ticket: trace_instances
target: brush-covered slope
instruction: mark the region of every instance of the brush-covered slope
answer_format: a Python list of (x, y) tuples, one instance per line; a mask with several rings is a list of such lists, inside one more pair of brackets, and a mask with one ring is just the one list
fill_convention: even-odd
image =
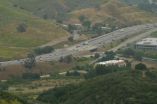
[(88, 18), (92, 21), (94, 21), (94, 23), (99, 22), (104, 22), (102, 21), (109, 22), (111, 25), (111, 22), (119, 24), (132, 25), (136, 24), (147, 23), (157, 21), (157, 16), (152, 13), (144, 11), (132, 6), (130, 6), (124, 3), (119, 0), (107, 0), (109, 1), (105, 3), (96, 8), (88, 8), (74, 11), (70, 13), (70, 15), (71, 17), (69, 21), (79, 21), (78, 17), (79, 18), (82, 14), (83, 15)]
[[(0, 57), (11, 58), (18, 56), (23, 56), (26, 51), (31, 48), (34, 47), (47, 43), (47, 42), (61, 38), (68, 35), (69, 34), (60, 27), (55, 24), (55, 22), (51, 21), (46, 21), (34, 16), (30, 13), (25, 11), (26, 10), (21, 10), (14, 7), (12, 3), (8, 0), (0, 0)], [(23, 30), (24, 27), (24, 32)]]
[(0, 104), (27, 104), (27, 102), (23, 100), (22, 100), (19, 98), (15, 96), (8, 93), (2, 92), (0, 92)]
[(58, 20), (62, 20), (69, 23), (79, 23), (79, 19), (78, 19), (80, 15), (83, 15), (90, 19), (93, 23), (98, 22), (107, 21), (111, 24), (110, 22), (121, 24), (132, 25), (136, 24), (152, 22), (157, 21), (156, 16), (157, 15), (155, 15), (149, 11), (142, 10), (137, 7), (139, 6), (130, 5), (130, 2), (133, 3), (136, 1), (137, 1), (137, 4), (146, 2), (142, 0), (139, 0), (93, 0), (43, 0), (11, 0), (13, 4), (16, 8), (23, 9), (29, 11), (38, 16), (46, 19), (49, 18), (54, 18)]
[(17, 8), (20, 8), (33, 12), (33, 14), (37, 15), (41, 17), (47, 18), (66, 18), (64, 17), (63, 17), (63, 15), (65, 16), (66, 13), (74, 10), (79, 9), (91, 7), (95, 7), (98, 6), (103, 3), (107, 1), (108, 0), (43, 0), (45, 1), (41, 0), (11, 0), (14, 4), (15, 6), (16, 4)]
[(120, 0), (126, 3), (127, 4), (132, 5), (144, 10), (155, 13), (157, 14), (157, 0)]
[(38, 99), (45, 102), (49, 102), (51, 104), (156, 104), (157, 102), (156, 98), (157, 96), (157, 75), (155, 74), (149, 73), (146, 78), (142, 78), (141, 72), (119, 72), (121, 73), (116, 73), (108, 74), (104, 76), (98, 77), (94, 79), (88, 80), (84, 82), (79, 85), (74, 85), (58, 88), (53, 89), (46, 92), (40, 95)]

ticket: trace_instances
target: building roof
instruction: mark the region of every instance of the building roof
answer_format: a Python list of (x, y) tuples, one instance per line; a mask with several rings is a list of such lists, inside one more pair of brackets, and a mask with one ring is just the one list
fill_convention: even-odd
[(98, 65), (104, 65), (117, 64), (124, 63), (126, 61), (122, 60), (111, 60), (109, 61), (108, 61), (96, 63)]
[(144, 45), (153, 46), (157, 46), (157, 38), (146, 38), (144, 39), (143, 39), (140, 41), (135, 44), (137, 45)]

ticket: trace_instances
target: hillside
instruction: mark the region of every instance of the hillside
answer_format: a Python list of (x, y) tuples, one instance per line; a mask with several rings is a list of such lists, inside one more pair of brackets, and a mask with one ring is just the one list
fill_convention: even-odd
[(70, 85), (65, 87), (57, 88), (53, 89), (55, 90), (50, 90), (40, 95), (38, 99), (39, 100), (46, 102), (50, 102), (52, 104), (156, 104), (157, 102), (156, 98), (157, 96), (157, 75), (152, 73), (148, 73), (147, 78), (143, 79), (141, 76), (141, 72), (130, 72), (126, 71), (128, 72), (120, 72), (116, 73), (108, 74), (104, 76), (95, 78), (95, 79), (88, 80), (78, 85)]
[[(60, 27), (55, 24), (55, 22), (51, 21), (46, 21), (37, 17), (33, 16), (32, 14), (24, 10), (18, 9), (15, 7), (13, 5), (9, 0), (1, 0), (0, 3), (0, 21), (1, 19), (0, 26), (0, 57), (3, 58), (9, 59), (11, 58), (25, 56), (25, 52), (26, 54), (30, 48), (38, 46), (46, 43), (63, 37), (68, 35), (69, 34)], [(18, 30), (18, 28), (20, 29), (22, 30)], [(24, 27), (24, 32), (23, 30)]]
[(24, 101), (15, 96), (8, 93), (2, 92), (0, 92), (0, 104), (27, 104), (26, 101)]
[[(143, 3), (143, 0), (118, 0), (45, 0), (44, 2), (41, 0), (12, 0), (13, 4), (16, 5), (16, 8), (20, 8), (29, 11), (38, 16), (47, 19), (51, 19), (53, 18), (57, 20), (62, 20), (67, 22), (68, 19), (68, 23), (74, 23), (72, 22), (79, 23), (79, 19), (78, 19), (80, 15), (83, 15), (90, 19), (93, 23), (97, 22), (108, 21), (113, 21), (114, 23), (131, 25), (136, 24), (152, 22), (157, 21), (156, 16), (157, 15), (155, 15), (149, 11), (142, 10), (141, 7), (139, 10), (138, 6), (134, 6), (134, 4), (138, 4), (136, 5)], [(146, 0), (146, 4), (147, 2), (147, 0)]]
[(147, 11), (152, 12), (157, 14), (157, 0), (120, 0), (126, 3), (127, 4), (138, 7), (139, 8)]
[[(70, 12), (74, 10), (82, 9), (83, 8), (94, 7), (98, 6), (103, 3), (109, 0), (44, 0), (44, 3), (43, 0), (10, 0), (14, 3), (13, 4), (17, 6), (17, 8), (21, 8), (31, 12), (36, 15), (38, 16), (46, 19), (47, 18), (64, 19), (66, 18), (66, 13)], [(31, 4), (33, 5), (30, 5)], [(39, 5), (36, 5), (37, 4)]]
[(102, 22), (110, 24), (128, 25), (132, 25), (146, 23), (157, 21), (156, 15), (152, 13), (144, 11), (132, 6), (130, 6), (120, 1), (116, 0), (107, 0), (109, 1), (105, 3), (96, 8), (87, 8), (74, 11), (69, 14), (71, 18), (70, 17), (69, 21), (78, 21), (79, 23), (79, 17), (83, 15), (84, 16), (88, 18), (93, 22), (96, 23), (102, 23)]

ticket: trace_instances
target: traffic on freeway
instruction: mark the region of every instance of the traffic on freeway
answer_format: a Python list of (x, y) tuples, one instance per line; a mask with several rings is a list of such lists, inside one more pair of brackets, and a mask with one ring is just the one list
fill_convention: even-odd
[[(88, 40), (72, 46), (67, 48), (59, 49), (58, 49), (51, 53), (38, 56), (36, 56), (36, 61), (38, 62), (51, 61), (55, 60), (56, 61), (60, 59), (62, 57), (69, 55), (75, 55), (82, 51), (90, 51), (90, 50), (104, 46), (104, 45), (112, 42), (115, 41), (127, 38), (134, 35), (150, 31), (154, 30), (152, 29), (157, 29), (157, 24), (148, 24), (144, 25), (140, 25), (129, 27), (128, 27), (121, 29), (115, 31), (107, 34), (105, 34), (101, 36)], [(25, 59), (21, 59), (19, 60), (15, 60), (3, 62), (0, 62), (1, 65), (3, 66), (12, 65), (21, 64), (23, 63)]]

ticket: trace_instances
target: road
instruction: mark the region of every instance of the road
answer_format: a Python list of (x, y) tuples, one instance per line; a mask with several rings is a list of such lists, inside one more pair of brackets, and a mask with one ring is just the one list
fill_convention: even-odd
[[(59, 49), (56, 50), (52, 53), (41, 55), (36, 57), (36, 61), (39, 62), (51, 61), (55, 60), (56, 61), (60, 59), (60, 57), (63, 57), (69, 55), (75, 55), (82, 51), (87, 51), (104, 46), (106, 44), (119, 40), (127, 38), (136, 35), (134, 34), (139, 34), (143, 32), (149, 32), (149, 31), (151, 32), (156, 30), (157, 28), (157, 24), (147, 24), (145, 25), (139, 25), (125, 28), (117, 30), (113, 32), (106, 34), (103, 35), (86, 41), (80, 43), (67, 48)], [(20, 59), (22, 60), (15, 60), (3, 62), (0, 62), (0, 63), (2, 66), (13, 65), (21, 64), (25, 59)]]
[(110, 51), (114, 51), (114, 52), (121, 48), (126, 47), (128, 44), (136, 42), (140, 40), (149, 36), (150, 36), (151, 33), (155, 31), (157, 31), (157, 28), (156, 28), (154, 29), (153, 29), (149, 31), (142, 33), (129, 39), (128, 39), (121, 43), (117, 46), (109, 50)]

